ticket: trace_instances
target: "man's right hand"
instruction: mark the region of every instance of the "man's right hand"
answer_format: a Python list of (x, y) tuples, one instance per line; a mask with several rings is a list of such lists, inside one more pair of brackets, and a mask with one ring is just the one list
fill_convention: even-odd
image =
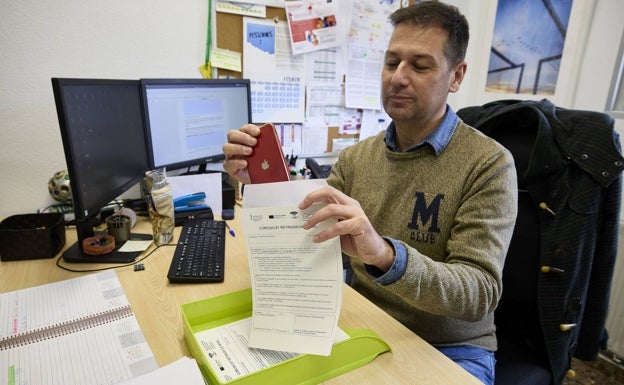
[(252, 124), (247, 124), (242, 126), (237, 130), (230, 130), (227, 135), (227, 142), (222, 147), (225, 158), (223, 165), (226, 172), (230, 175), (234, 177), (242, 183), (247, 184), (251, 183), (250, 176), (247, 167), (247, 157), (253, 153), (253, 147), (258, 143), (256, 138), (260, 133), (259, 127)]

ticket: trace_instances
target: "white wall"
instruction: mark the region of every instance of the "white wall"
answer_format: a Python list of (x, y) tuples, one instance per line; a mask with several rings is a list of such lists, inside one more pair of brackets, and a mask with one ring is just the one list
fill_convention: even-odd
[(141, 77), (177, 77), (200, 78), (199, 65), (204, 62), (207, 18), (207, 0), (170, 1), (166, 0), (99, 1), (93, 0), (1, 0), (0, 5), (2, 20), (0, 27), (0, 137), (0, 218), (13, 214), (30, 212), (54, 202), (47, 192), (47, 182), (54, 172), (66, 168), (50, 80), (53, 77), (79, 77), (137, 79)]
[[(0, 27), (0, 129), (2, 133), (0, 148), (0, 218), (13, 214), (31, 212), (53, 202), (47, 191), (47, 183), (53, 172), (66, 168), (50, 82), (51, 77), (137, 78), (144, 77), (179, 77), (200, 78), (198, 67), (204, 60), (208, 0), (167, 1), (163, 0), (104, 1), (86, 0), (1, 0), (0, 5), (2, 20)], [(595, 14), (586, 16), (592, 20), (585, 54), (578, 70), (578, 87), (571, 108), (599, 110), (604, 109), (623, 26), (618, 17), (624, 13), (624, 0), (595, 0)], [(490, 25), (485, 21), (493, 14), (496, 0), (448, 0), (461, 8), (471, 23), (471, 41), (468, 54), (469, 72), (461, 91), (449, 99), (455, 109), (481, 103), (478, 71), (483, 67), (483, 50), (489, 50), (489, 44), (485, 39)]]

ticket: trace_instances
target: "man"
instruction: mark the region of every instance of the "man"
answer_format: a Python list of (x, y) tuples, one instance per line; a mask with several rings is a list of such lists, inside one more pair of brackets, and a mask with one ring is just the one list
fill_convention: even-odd
[[(304, 227), (309, 228), (328, 218), (338, 218), (337, 224), (316, 235), (316, 243), (340, 235), (343, 254), (349, 255), (353, 273), (351, 285), (357, 290), (485, 383), (493, 384), (496, 341), (493, 315), (502, 291), (502, 269), (516, 218), (517, 184), (513, 158), (503, 147), (462, 122), (447, 104), (448, 93), (458, 91), (467, 67), (464, 58), (469, 36), (467, 20), (456, 8), (439, 2), (425, 1), (396, 11), (390, 18), (395, 28), (389, 41), (382, 72), (382, 99), (385, 110), (393, 120), (385, 132), (362, 141), (342, 151), (327, 181), (330, 186), (311, 193), (299, 204), (302, 210), (318, 200), (330, 203), (310, 218)], [(256, 126), (247, 125), (228, 133), (228, 142), (223, 147), (226, 158), (224, 169), (245, 183), (249, 183), (245, 157), (251, 153), (258, 130)]]

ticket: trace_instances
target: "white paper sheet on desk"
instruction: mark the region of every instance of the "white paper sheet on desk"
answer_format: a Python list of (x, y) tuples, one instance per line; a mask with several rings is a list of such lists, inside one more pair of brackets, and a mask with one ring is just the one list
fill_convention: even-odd
[(196, 385), (205, 385), (205, 381), (195, 360), (187, 356), (149, 373), (127, 380), (118, 385), (168, 385), (173, 384)]
[(206, 202), (210, 207), (214, 215), (221, 215), (222, 211), (222, 173), (206, 173), (201, 174), (178, 176), (171, 176), (167, 178), (170, 184), (172, 196), (174, 199), (178, 197), (203, 191), (206, 195)]
[(249, 347), (307, 354), (329, 355), (333, 344), (342, 300), (342, 261), (339, 237), (321, 243), (311, 241), (314, 234), (333, 224), (336, 220), (329, 220), (317, 225), (314, 229), (304, 230), (301, 224), (323, 205), (318, 203), (305, 210), (299, 210), (296, 205), (307, 193), (324, 185), (324, 180), (320, 183), (309, 180), (245, 186), (245, 197), (261, 194), (269, 200), (259, 200), (269, 204), (273, 202), (279, 205), (255, 207), (243, 206), (243, 222), (247, 244), (250, 271), (252, 278), (252, 294), (253, 308)]
[[(241, 377), (280, 363), (298, 356), (298, 353), (260, 349), (249, 348), (247, 342), (251, 327), (251, 318), (246, 318), (226, 324), (194, 333), (196, 339), (213, 372), (223, 384)], [(344, 331), (338, 328), (335, 337), (335, 342), (339, 342), (350, 338)]]

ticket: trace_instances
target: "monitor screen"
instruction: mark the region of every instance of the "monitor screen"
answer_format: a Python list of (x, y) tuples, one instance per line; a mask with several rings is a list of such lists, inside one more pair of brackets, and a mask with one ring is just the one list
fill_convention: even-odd
[(205, 164), (223, 160), (222, 146), (227, 140), (227, 132), (251, 121), (250, 83), (248, 79), (141, 79), (141, 86), (151, 168), (165, 167), (169, 170), (198, 166), (205, 168)]
[(83, 240), (94, 235), (93, 226), (99, 222), (98, 217), (100, 210), (143, 179), (146, 172), (149, 168), (141, 101), (140, 84), (138, 80), (117, 80), (53, 78), (52, 85), (67, 166), (69, 172), (79, 249)]

